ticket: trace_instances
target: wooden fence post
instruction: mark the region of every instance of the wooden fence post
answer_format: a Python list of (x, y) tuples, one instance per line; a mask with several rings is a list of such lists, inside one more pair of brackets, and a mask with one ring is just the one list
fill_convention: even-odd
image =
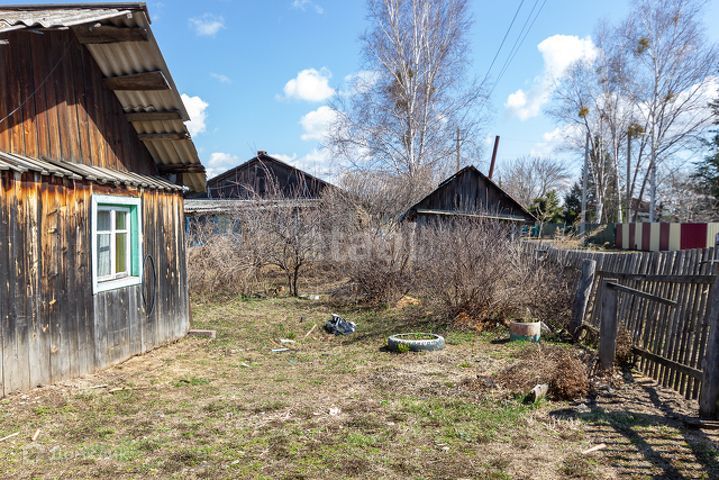
[(699, 399), (699, 409), (700, 417), (710, 419), (714, 419), (718, 417), (719, 411), (719, 275), (717, 275), (710, 292), (709, 308), (707, 314), (707, 321), (709, 330), (706, 348), (706, 352), (702, 364), (702, 382)]
[(597, 263), (595, 260), (585, 259), (582, 261), (580, 282), (578, 284), (572, 310), (572, 318), (570, 323), (568, 329), (574, 340), (576, 342), (589, 304)]
[(618, 291), (609, 284), (617, 282), (617, 279), (611, 279), (607, 278), (602, 280), (600, 285), (601, 305), (600, 337), (599, 344), (599, 365), (602, 370), (608, 370), (612, 368), (615, 356), (616, 346), (616, 342), (618, 331), (618, 320), (617, 316), (618, 310)]

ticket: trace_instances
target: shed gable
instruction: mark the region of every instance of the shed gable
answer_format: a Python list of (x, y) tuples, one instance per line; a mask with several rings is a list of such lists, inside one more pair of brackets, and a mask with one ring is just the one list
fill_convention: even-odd
[(502, 219), (532, 223), (537, 220), (526, 209), (491, 180), (473, 166), (468, 166), (443, 182), (432, 192), (408, 210), (403, 217), (412, 221), (417, 215), (437, 214), (442, 215), (481, 214)]

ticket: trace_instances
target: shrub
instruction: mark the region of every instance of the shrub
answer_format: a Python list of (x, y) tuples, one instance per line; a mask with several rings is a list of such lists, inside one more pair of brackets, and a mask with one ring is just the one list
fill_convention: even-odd
[(498, 373), (496, 379), (497, 384), (507, 389), (512, 393), (524, 395), (537, 384), (549, 384), (549, 395), (556, 400), (568, 400), (586, 396), (589, 391), (589, 374), (587, 366), (576, 350), (558, 346), (534, 345), (528, 345), (518, 356), (518, 361)]

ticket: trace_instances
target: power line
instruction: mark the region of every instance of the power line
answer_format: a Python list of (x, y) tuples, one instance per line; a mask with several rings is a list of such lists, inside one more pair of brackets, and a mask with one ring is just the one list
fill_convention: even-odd
[(539, 8), (533, 18), (532, 15), (540, 0), (536, 0), (534, 5), (522, 28), (512, 49), (509, 56), (505, 62), (489, 94), (490, 97), (494, 90), (513, 60), (540, 14), (548, 0), (544, 0)]
[(500, 44), (483, 79), (481, 84), (484, 84), (488, 77), (496, 61), (516, 19), (525, 1), (526, 0), (521, 0), (516, 10), (508, 27), (505, 32)]

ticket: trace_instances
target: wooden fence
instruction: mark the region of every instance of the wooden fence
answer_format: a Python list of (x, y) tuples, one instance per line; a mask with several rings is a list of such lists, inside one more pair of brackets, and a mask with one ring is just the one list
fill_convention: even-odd
[[(703, 378), (702, 365), (706, 350), (709, 330), (708, 313), (714, 276), (714, 249), (661, 252), (612, 253), (560, 249), (549, 246), (529, 243), (528, 248), (547, 259), (568, 267), (583, 268), (586, 293), (585, 306), (575, 304), (575, 311), (580, 310), (580, 321), (590, 329), (604, 336), (610, 334), (607, 325), (602, 326), (603, 309), (612, 309), (621, 342), (623, 331), (631, 340), (637, 368), (666, 387), (676, 390), (687, 398), (696, 399), (699, 395)], [(597, 263), (588, 269), (589, 260)], [(578, 297), (584, 288), (580, 283)]]

